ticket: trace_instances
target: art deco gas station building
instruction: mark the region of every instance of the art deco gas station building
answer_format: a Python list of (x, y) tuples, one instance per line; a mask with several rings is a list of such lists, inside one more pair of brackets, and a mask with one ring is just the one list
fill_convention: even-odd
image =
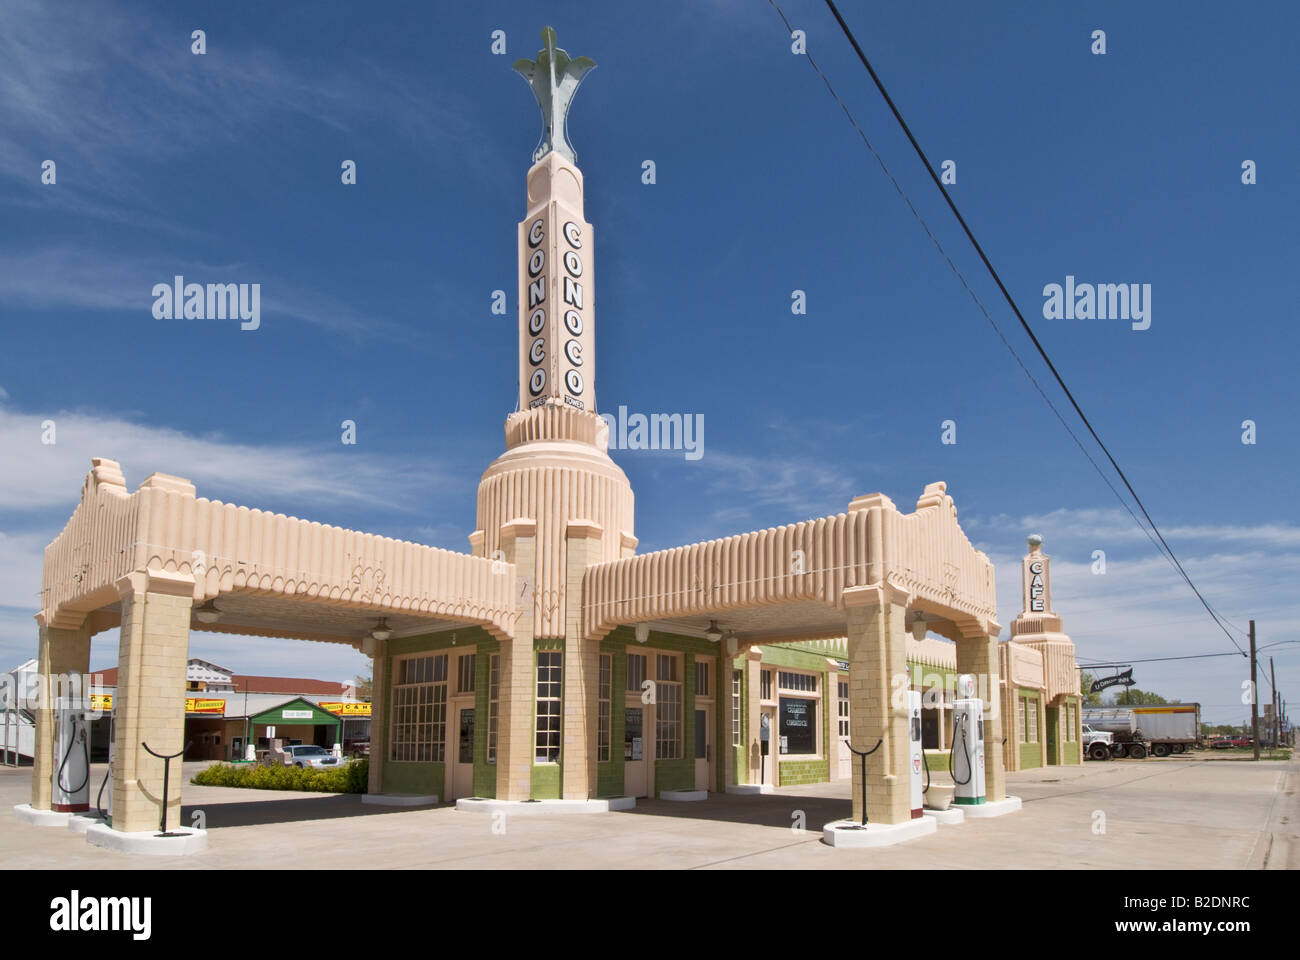
[[(537, 60), (516, 64), (539, 97), (547, 130), (526, 178), (526, 213), (519, 225), (519, 408), (505, 419), (505, 451), (482, 473), (469, 553), (459, 553), (207, 499), (187, 479), (155, 473), (131, 491), (115, 461), (95, 459), (68, 524), (45, 552), (38, 659), (45, 674), (88, 672), (92, 636), (120, 626), (112, 828), (142, 832), (158, 825), (164, 767), (140, 746), (170, 754), (183, 748), (184, 708), (173, 692), (184, 685), (191, 630), (352, 645), (373, 658), (370, 793), (516, 801), (759, 791), (765, 785), (852, 777), (854, 818), (861, 817), (862, 772), (842, 744), (879, 749), (867, 760), (866, 807), (873, 823), (908, 820), (908, 715), (895, 693), (931, 667), (975, 675), (985, 701), (986, 792), (990, 802), (1005, 798), (1004, 736), (1017, 747), (1012, 769), (1026, 756), (1009, 719), (1023, 724), (999, 677), (1019, 669), (1057, 728), (1056, 762), (1079, 762), (1073, 651), (1054, 614), (1036, 614), (1026, 664), (999, 647), (993, 564), (965, 536), (944, 482), (930, 483), (902, 509), (881, 492), (859, 496), (833, 515), (639, 555), (633, 490), (608, 451), (608, 430), (596, 403), (594, 229), (584, 218), (584, 183), (563, 129), (568, 103), (591, 61), (567, 58), (548, 27)], [(53, 753), (48, 710), (40, 713), (32, 807), (49, 809)], [(166, 802), (179, 812), (182, 778), (172, 776)]]

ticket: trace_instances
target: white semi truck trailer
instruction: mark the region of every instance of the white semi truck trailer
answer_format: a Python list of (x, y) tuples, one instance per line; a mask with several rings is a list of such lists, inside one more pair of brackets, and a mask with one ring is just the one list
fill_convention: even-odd
[(1084, 707), (1082, 720), (1094, 730), (1112, 733), (1111, 755), (1117, 758), (1130, 757), (1136, 759), (1145, 758), (1149, 753), (1157, 757), (1164, 757), (1174, 753), (1182, 753), (1193, 748), (1199, 740), (1200, 722), (1200, 707), (1198, 702), (1126, 707)]

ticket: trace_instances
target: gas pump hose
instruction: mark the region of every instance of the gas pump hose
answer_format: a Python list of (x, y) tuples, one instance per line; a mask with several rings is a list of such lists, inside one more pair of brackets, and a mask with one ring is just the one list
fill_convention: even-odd
[[(89, 751), (84, 731), (70, 743), (60, 764), (56, 777), (58, 787), (67, 794), (75, 794), (87, 786), (90, 777), (89, 766)], [(75, 788), (67, 788), (63, 781), (63, 773), (75, 747), (79, 739), (85, 756), (85, 777), (82, 783)]]
[(103, 806), (102, 801), (104, 792), (112, 775), (112, 765), (110, 762), (103, 781), (99, 789), (96, 800), (96, 807), (101, 818), (107, 818), (107, 814)]
[[(949, 773), (956, 785), (965, 785), (971, 782), (973, 774), (973, 766), (966, 734), (966, 727), (965, 716), (954, 719), (953, 740), (949, 757)], [(968, 774), (966, 780), (958, 780), (955, 774), (954, 763), (957, 735), (959, 725), (961, 730), (961, 736), (963, 747), (963, 752), (967, 760)]]

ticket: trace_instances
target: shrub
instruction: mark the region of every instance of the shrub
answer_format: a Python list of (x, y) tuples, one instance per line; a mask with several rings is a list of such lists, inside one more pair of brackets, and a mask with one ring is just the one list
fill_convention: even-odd
[(192, 778), (191, 783), (198, 785), (238, 787), (260, 789), (337, 793), (366, 793), (368, 788), (368, 759), (346, 761), (343, 765), (328, 770), (281, 765), (240, 765), (217, 763), (201, 771)]

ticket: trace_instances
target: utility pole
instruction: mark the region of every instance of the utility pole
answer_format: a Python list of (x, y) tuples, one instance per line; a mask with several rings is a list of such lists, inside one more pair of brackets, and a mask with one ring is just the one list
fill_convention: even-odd
[(1258, 706), (1257, 699), (1257, 678), (1255, 622), (1252, 618), (1249, 622), (1250, 668), (1252, 737), (1253, 745), (1253, 758), (1256, 762), (1260, 759)]
[(1278, 745), (1279, 725), (1279, 702), (1275, 682), (1275, 676), (1273, 659), (1270, 655), (1270, 684), (1272, 692), (1273, 708), (1272, 707), (1273, 719), (1273, 728), (1271, 734), (1271, 739), (1275, 750)]

